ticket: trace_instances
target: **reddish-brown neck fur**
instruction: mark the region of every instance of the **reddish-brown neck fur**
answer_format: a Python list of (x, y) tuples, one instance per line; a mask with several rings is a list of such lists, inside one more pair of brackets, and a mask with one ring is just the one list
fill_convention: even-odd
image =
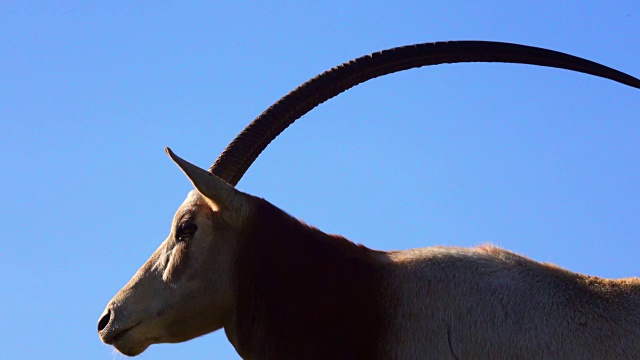
[(245, 228), (250, 229), (243, 237), (237, 265), (237, 291), (235, 333), (231, 337), (238, 352), (244, 359), (374, 359), (378, 357), (378, 346), (383, 326), (382, 292), (383, 288), (382, 277), (383, 254), (353, 243), (343, 238), (325, 234), (294, 219), (264, 200), (258, 199), (255, 214)]

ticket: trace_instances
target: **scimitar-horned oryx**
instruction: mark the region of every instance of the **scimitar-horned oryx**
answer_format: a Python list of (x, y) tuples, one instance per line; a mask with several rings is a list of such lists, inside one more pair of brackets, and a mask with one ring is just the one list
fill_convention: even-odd
[(289, 125), (319, 104), (360, 83), (379, 76), (426, 65), (462, 62), (497, 62), (520, 63), (562, 68), (603, 77), (640, 89), (640, 80), (596, 63), (554, 51), (513, 44), (473, 41), (457, 41), (414, 45), (378, 52), (340, 65), (312, 79), (278, 101), (255, 120), (231, 143), (208, 172), (195, 166), (166, 150), (195, 186), (176, 213), (169, 236), (107, 306), (98, 323), (100, 339), (128, 356), (140, 355), (150, 344), (182, 342), (222, 328), (240, 356), (247, 359), (640, 359), (640, 281), (636, 278), (610, 280), (578, 274), (488, 245), (472, 248), (436, 247), (390, 252), (376, 251), (306, 225), (266, 201), (234, 189), (237, 183), (262, 150)]

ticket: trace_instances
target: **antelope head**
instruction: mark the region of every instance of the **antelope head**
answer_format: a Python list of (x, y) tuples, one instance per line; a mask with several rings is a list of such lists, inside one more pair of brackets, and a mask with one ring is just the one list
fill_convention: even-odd
[(235, 253), (243, 222), (251, 210), (251, 197), (240, 192), (216, 176), (185, 161), (167, 149), (168, 154), (184, 172), (197, 189), (190, 192), (174, 216), (170, 233), (166, 239), (126, 285), (108, 304), (98, 323), (99, 335), (104, 342), (112, 345), (125, 355), (134, 356), (142, 352), (152, 343), (181, 342), (217, 330), (223, 327), (233, 305), (234, 296), (232, 282)]

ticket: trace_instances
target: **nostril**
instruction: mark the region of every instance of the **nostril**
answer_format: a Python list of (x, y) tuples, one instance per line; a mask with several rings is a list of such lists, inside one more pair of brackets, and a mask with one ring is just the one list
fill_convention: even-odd
[(98, 330), (99, 332), (103, 330), (108, 324), (110, 321), (110, 319), (111, 311), (107, 309), (105, 313), (99, 321), (98, 324)]

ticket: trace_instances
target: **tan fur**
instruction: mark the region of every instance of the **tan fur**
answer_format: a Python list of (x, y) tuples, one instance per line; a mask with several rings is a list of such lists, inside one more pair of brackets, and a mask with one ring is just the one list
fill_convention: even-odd
[[(336, 236), (328, 235), (293, 218), (265, 201), (237, 191), (218, 179), (211, 180), (214, 185), (197, 183), (210, 181), (211, 177), (185, 165), (187, 174), (199, 189), (222, 187), (211, 192), (224, 194), (224, 199), (217, 199), (192, 191), (176, 213), (170, 235), (128, 283), (109, 303), (98, 325), (100, 337), (126, 355), (137, 355), (154, 343), (184, 341), (224, 327), (230, 341), (244, 359), (333, 359), (340, 358), (389, 359), (636, 359), (640, 357), (640, 281), (636, 279), (609, 280), (573, 273), (550, 264), (540, 263), (491, 245), (483, 245), (476, 248), (436, 247), (390, 252), (375, 251)], [(196, 231), (188, 240), (178, 241), (176, 235), (180, 224), (187, 220), (198, 226)], [(225, 199), (237, 205), (230, 206)]]
[[(110, 322), (100, 333), (103, 341), (112, 344), (121, 352), (130, 356), (138, 355), (153, 343), (185, 341), (221, 328), (229, 311), (233, 296), (232, 271), (233, 260), (229, 255), (235, 252), (237, 234), (238, 230), (227, 225), (198, 192), (192, 191), (175, 215), (171, 232), (169, 236), (122, 290), (108, 304), (105, 313), (110, 312)], [(198, 227), (197, 236), (185, 243), (178, 243), (174, 240), (175, 227), (185, 217), (193, 218)]]
[(487, 245), (472, 249), (437, 247), (390, 253), (393, 263), (388, 272), (390, 294), (398, 294), (390, 317), (394, 322), (387, 334), (391, 351), (389, 358), (410, 359), (637, 359), (640, 355), (640, 282), (636, 279), (608, 280), (576, 274), (549, 264), (539, 263), (499, 248)]

